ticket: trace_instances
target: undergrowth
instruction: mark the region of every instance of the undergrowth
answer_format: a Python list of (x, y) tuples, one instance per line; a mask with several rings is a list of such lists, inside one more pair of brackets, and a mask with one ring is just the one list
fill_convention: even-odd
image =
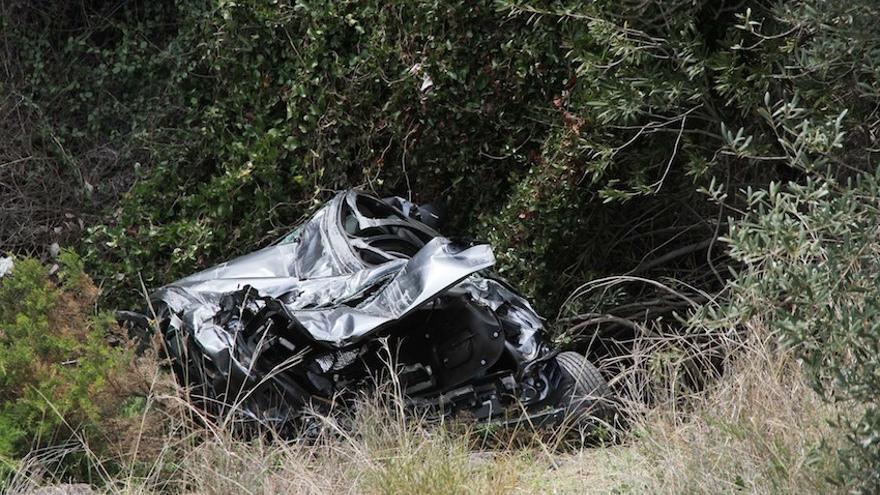
[[(15, 471), (26, 465), (29, 454), (67, 444), (84, 442), (103, 455), (130, 450), (129, 433), (144, 428), (155, 431), (162, 429), (154, 417), (144, 424), (134, 419), (150, 387), (148, 371), (153, 362), (147, 357), (136, 357), (127, 343), (127, 337), (118, 333), (116, 322), (110, 313), (94, 311), (98, 290), (82, 269), (82, 262), (72, 252), (62, 252), (56, 265), (51, 268), (32, 258), (16, 258), (12, 270), (0, 279), (0, 433), (0, 475)], [(67, 464), (53, 466), (62, 475), (83, 476), (83, 469), (88, 471), (88, 463), (81, 455), (73, 454), (67, 458)]]
[[(193, 427), (192, 416), (199, 412), (186, 406), (167, 419), (173, 425), (150, 442), (161, 444), (149, 457), (135, 456), (111, 473), (109, 465), (119, 465), (119, 458), (105, 457), (80, 444), (98, 477), (93, 481), (103, 492), (117, 494), (199, 493), (211, 494), (242, 493), (260, 494), (287, 493), (440, 494), (459, 493), (832, 493), (841, 490), (828, 481), (838, 467), (836, 458), (822, 443), (836, 441), (828, 421), (840, 411), (823, 403), (803, 378), (798, 362), (789, 352), (781, 351), (776, 336), (757, 322), (751, 326), (754, 337), (735, 343), (740, 349), (724, 376), (701, 393), (676, 392), (650, 407), (633, 403), (627, 405), (629, 425), (616, 442), (585, 448), (558, 441), (566, 432), (494, 432), (490, 443), (484, 431), (466, 423), (444, 422), (403, 414), (393, 386), (361, 399), (349, 417), (313, 415), (321, 434), (308, 440), (285, 441), (270, 435), (247, 441), (220, 426)], [(57, 482), (37, 455), (17, 475), (7, 489), (18, 490)], [(645, 367), (630, 374), (620, 386), (644, 388), (646, 381), (634, 377), (651, 371)], [(668, 379), (657, 377), (653, 387), (675, 390)], [(170, 397), (157, 392), (151, 395), (151, 406)], [(676, 345), (646, 341), (643, 346)]]

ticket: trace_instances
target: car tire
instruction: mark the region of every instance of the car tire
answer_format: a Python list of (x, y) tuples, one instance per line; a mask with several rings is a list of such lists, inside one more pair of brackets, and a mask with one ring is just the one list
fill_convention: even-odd
[(609, 398), (611, 394), (609, 386), (596, 367), (578, 352), (566, 351), (559, 353), (556, 357), (557, 362), (570, 385), (567, 390), (566, 398), (570, 412), (579, 416), (586, 415), (602, 418), (607, 415), (611, 410)]

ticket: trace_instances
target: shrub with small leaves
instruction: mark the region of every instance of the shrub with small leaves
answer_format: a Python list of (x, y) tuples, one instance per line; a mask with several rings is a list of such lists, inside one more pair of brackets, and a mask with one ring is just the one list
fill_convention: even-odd
[(115, 406), (119, 399), (108, 393), (108, 379), (121, 370), (126, 361), (126, 351), (121, 348), (111, 348), (106, 341), (106, 333), (116, 324), (108, 314), (93, 314), (98, 291), (81, 269), (81, 263), (72, 253), (62, 253), (56, 281), (51, 280), (46, 266), (32, 258), (16, 258), (13, 270), (0, 279), (0, 409), (0, 458), (6, 467), (35, 447), (54, 444), (68, 437), (74, 431), (91, 433)]
[(734, 285), (734, 298), (727, 310), (729, 318), (736, 320), (755, 315), (761, 315), (784, 340), (795, 347), (802, 358), (815, 388), (828, 399), (852, 404), (851, 415), (838, 419), (848, 441), (841, 453), (845, 468), (840, 481), (864, 493), (876, 493), (880, 488), (880, 409), (876, 400), (880, 395), (880, 303), (880, 206), (880, 175), (880, 171), (840, 183), (831, 178), (811, 178), (804, 183), (772, 184), (767, 190), (753, 190), (749, 196), (750, 214), (729, 231), (731, 255), (745, 264)]

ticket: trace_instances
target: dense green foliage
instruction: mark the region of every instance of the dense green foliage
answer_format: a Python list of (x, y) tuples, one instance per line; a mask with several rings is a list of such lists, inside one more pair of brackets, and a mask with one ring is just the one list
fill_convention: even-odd
[(9, 199), (0, 209), (9, 220), (0, 226), (0, 242), (17, 250), (34, 249), (55, 240), (78, 244), (111, 305), (134, 305), (141, 297), (141, 279), (148, 288), (270, 242), (295, 224), (336, 189), (355, 186), (419, 200), (447, 200), (453, 220), (447, 231), (491, 240), (499, 259), (498, 270), (530, 294), (545, 315), (601, 315), (629, 301), (654, 298), (640, 284), (621, 284), (594, 300), (560, 304), (573, 289), (593, 277), (625, 273), (658, 279), (692, 295), (704, 290), (730, 306), (711, 317), (735, 323), (746, 315), (763, 314), (786, 341), (801, 351), (818, 389), (862, 405), (866, 415), (845, 428), (851, 440), (843, 482), (877, 482), (879, 420), (873, 400), (880, 392), (876, 377), (876, 227), (878, 128), (880, 93), (880, 12), (872, 0), (725, 1), (699, 0), (594, 1), (279, 0), (126, 2), (83, 0), (76, 2), (0, 2), (0, 28), (7, 78), (0, 91), (0, 194)]
[[(91, 145), (79, 136), (101, 136), (127, 166), (140, 159), (142, 175), (109, 221), (91, 230), (89, 260), (110, 289), (117, 301), (137, 298), (139, 271), (149, 287), (269, 241), (295, 222), (333, 189), (355, 185), (423, 200), (446, 199), (455, 218), (451, 231), (490, 239), (503, 259), (500, 269), (537, 298), (544, 311), (552, 311), (571, 288), (592, 275), (634, 269), (657, 244), (689, 245), (712, 236), (714, 226), (703, 224), (706, 208), (692, 182), (705, 179), (725, 141), (718, 128), (725, 117), (736, 123), (739, 107), (752, 108), (761, 99), (738, 102), (733, 91), (718, 92), (718, 85), (737, 86), (737, 68), (723, 62), (732, 55), (739, 7), (716, 2), (686, 3), (665, 24), (655, 22), (663, 8), (648, 2), (633, 12), (615, 3), (570, 7), (555, 2), (539, 7), (503, 2), (187, 2), (116, 9), (113, 4), (85, 3), (86, 9), (21, 7), (33, 24), (11, 26), (18, 45), (40, 47), (17, 55), (29, 79), (22, 96), (69, 127), (53, 128), (70, 156), (78, 156)], [(664, 223), (662, 233), (631, 240), (627, 235), (642, 223)], [(654, 269), (658, 274), (692, 268), (700, 253)], [(91, 62), (45, 64), (47, 49), (63, 59)], [(670, 207), (679, 211), (660, 222), (653, 215)], [(602, 202), (630, 199), (626, 205), (608, 206)]]
[(64, 253), (61, 261), (60, 284), (49, 280), (46, 267), (34, 258), (18, 259), (11, 273), (0, 279), (0, 397), (0, 462), (0, 471), (13, 466), (12, 460), (21, 457), (34, 448), (65, 440), (74, 428), (90, 431), (107, 418), (105, 407), (119, 402), (115, 396), (108, 400), (104, 395), (108, 386), (108, 377), (120, 372), (125, 356), (125, 350), (110, 348), (105, 339), (105, 332), (113, 326), (113, 318), (106, 314), (92, 315), (93, 305), (97, 292), (73, 254)]
[[(316, 2), (213, 2), (153, 3), (118, 10), (113, 3), (85, 3), (84, 9), (23, 7), (19, 15), (34, 22), (9, 26), (16, 44), (35, 48), (16, 54), (27, 79), (21, 95), (52, 120), (51, 132), (72, 160), (87, 160), (92, 146), (107, 146), (118, 154), (108, 172), (123, 185), (140, 176), (109, 221), (92, 229), (88, 258), (116, 300), (132, 302), (139, 294), (138, 272), (149, 287), (263, 244), (281, 234), (334, 189), (355, 185), (423, 200), (447, 199), (455, 220), (449, 230), (492, 240), (501, 258), (500, 270), (537, 298), (542, 309), (551, 313), (569, 290), (591, 276), (640, 269), (660, 249), (700, 246), (669, 263), (649, 267), (653, 275), (682, 275), (712, 256), (701, 243), (714, 235), (716, 209), (696, 191), (712, 177), (727, 178), (727, 188), (798, 174), (786, 169), (779, 146), (761, 113), (766, 94), (775, 102), (803, 93), (815, 122), (831, 119), (874, 87), (834, 56), (849, 46), (865, 52), (846, 54), (846, 60), (866, 59), (870, 47), (851, 36), (869, 36), (857, 23), (869, 17), (856, 6), (824, 2), (794, 7), (715, 2), (680, 2), (675, 9), (668, 3), (521, 4), (514, 2)], [(86, 189), (114, 197), (100, 178), (82, 181)], [(689, 276), (691, 283), (714, 283), (716, 277)], [(824, 56), (829, 62), (816, 71), (810, 64)]]
[(867, 493), (875, 493), (880, 487), (880, 475), (877, 470), (880, 460), (880, 411), (877, 404), (880, 381), (877, 372), (880, 367), (880, 296), (877, 289), (880, 283), (880, 227), (877, 220), (880, 213), (880, 175), (866, 174), (852, 181), (842, 183), (829, 178), (811, 178), (803, 184), (771, 185), (768, 190), (753, 191), (749, 196), (751, 215), (730, 229), (732, 256), (746, 265), (734, 288), (734, 299), (728, 311), (735, 320), (756, 315), (765, 317), (781, 335), (800, 350), (816, 388), (830, 400), (848, 401), (857, 405), (857, 414), (840, 420), (849, 440), (842, 452), (848, 471), (842, 481)]

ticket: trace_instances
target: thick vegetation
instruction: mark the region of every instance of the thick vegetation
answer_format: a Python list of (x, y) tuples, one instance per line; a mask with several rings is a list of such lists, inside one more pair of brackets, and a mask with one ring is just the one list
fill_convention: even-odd
[(34, 259), (19, 259), (12, 271), (0, 280), (0, 394), (3, 398), (0, 406), (0, 472), (16, 466), (15, 461), (34, 449), (63, 442), (72, 431), (82, 431), (90, 435), (97, 432), (102, 423), (120, 414), (132, 389), (118, 387), (121, 379), (126, 373), (128, 351), (121, 347), (111, 347), (105, 338), (115, 326), (112, 315), (104, 313), (93, 315), (92, 310), (98, 291), (84, 272), (76, 256), (69, 252), (62, 255), (53, 281), (49, 279), (45, 265)]
[[(103, 308), (137, 305), (143, 290), (264, 244), (281, 235), (336, 189), (355, 186), (423, 201), (444, 200), (453, 216), (447, 231), (490, 240), (499, 258), (498, 270), (531, 295), (563, 343), (595, 354), (620, 353), (592, 342), (624, 342), (628, 353), (649, 328), (681, 336), (660, 354), (673, 356), (699, 349), (717, 369), (728, 360), (731, 340), (743, 342), (758, 329), (804, 361), (806, 376), (823, 398), (848, 405), (835, 414), (842, 464), (835, 480), (868, 493), (880, 488), (880, 413), (877, 409), (877, 233), (880, 82), (880, 10), (872, 0), (724, 1), (385, 1), (369, 0), (8, 2), (0, 0), (0, 51), (5, 79), (0, 86), (0, 249), (42, 255), (54, 241), (78, 250), (103, 290)], [(40, 309), (0, 309), (10, 322)], [(0, 346), (0, 364), (19, 355)], [(0, 455), (8, 435), (0, 417)], [(88, 366), (71, 383), (88, 382)], [(616, 361), (616, 372), (639, 360)], [(706, 382), (689, 374), (685, 387)], [(92, 341), (104, 331), (92, 324)], [(22, 272), (39, 268), (24, 261)]]
[(878, 286), (880, 251), (878, 219), (880, 212), (880, 178), (875, 174), (863, 174), (845, 183), (829, 178), (811, 178), (802, 184), (772, 185), (767, 189), (749, 194), (751, 213), (730, 230), (732, 256), (747, 266), (737, 281), (733, 301), (727, 310), (733, 319), (759, 313), (802, 355), (816, 390), (830, 400), (861, 404), (858, 414), (836, 418), (850, 439), (841, 452), (851, 479), (845, 480), (872, 492), (880, 487), (880, 476), (877, 469), (880, 458), (880, 410), (877, 403), (880, 338)]

